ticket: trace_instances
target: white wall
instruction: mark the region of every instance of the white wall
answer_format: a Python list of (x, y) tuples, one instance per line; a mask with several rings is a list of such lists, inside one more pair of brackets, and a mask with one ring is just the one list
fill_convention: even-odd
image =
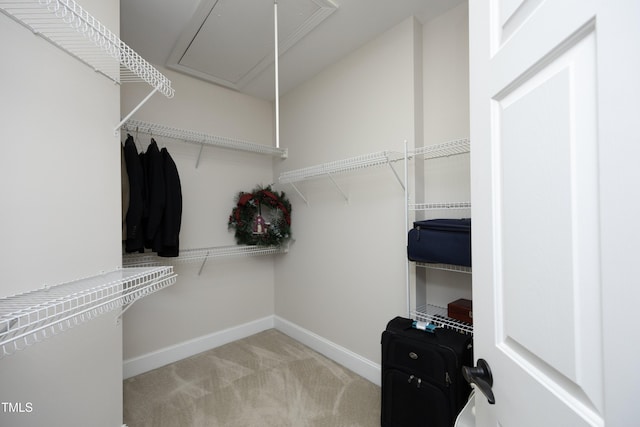
[[(140, 362), (143, 370), (146, 362), (138, 360), (157, 352), (171, 352), (171, 347), (272, 315), (274, 310), (274, 277), (273, 256), (225, 258), (209, 260), (199, 276), (200, 263), (176, 263), (174, 268), (178, 275), (177, 283), (171, 287), (135, 303), (124, 315), (124, 358), (126, 363)], [(205, 146), (197, 170), (195, 166), (200, 146), (155, 136), (158, 145), (166, 147), (177, 165), (182, 185), (183, 211), (180, 244), (181, 249), (190, 249), (234, 245), (233, 230), (227, 230), (227, 222), (239, 191), (250, 191), (257, 185), (267, 185), (273, 182), (273, 162), (282, 162), (269, 156)], [(267, 145), (273, 145), (273, 124), (272, 103), (254, 98), (177, 73), (159, 68), (171, 81), (176, 93), (174, 98), (154, 97), (137, 112), (133, 118), (163, 125), (245, 140)], [(147, 88), (140, 86), (122, 86), (122, 111), (130, 111), (146, 94)], [(140, 133), (137, 139), (139, 149), (146, 149), (150, 140), (149, 135)]]
[[(423, 25), (410, 18), (284, 96), (281, 102), (282, 143), (290, 149), (290, 158), (278, 168), (279, 172), (382, 150), (402, 150), (402, 139), (409, 139), (409, 148), (468, 137), (468, 81), (467, 8), (466, 3)], [(387, 167), (356, 172), (335, 177), (352, 198), (346, 204), (329, 179), (304, 182), (300, 185), (310, 203), (309, 207), (290, 189), (294, 210), (294, 234), (297, 239), (290, 253), (276, 262), (276, 315), (375, 363), (380, 363), (379, 335), (392, 316), (406, 315), (406, 289), (405, 282), (406, 236), (403, 191)], [(410, 188), (417, 188), (416, 199), (430, 201), (469, 201), (468, 155), (455, 159), (446, 159), (437, 167), (410, 164)], [(431, 283), (428, 295), (431, 303), (445, 304), (456, 297), (471, 297), (470, 276), (424, 271), (418, 274)]]
[[(0, 56), (4, 65), (0, 68), (1, 99), (0, 106), (0, 138), (3, 148), (0, 164), (3, 206), (0, 224), (2, 268), (0, 272), (0, 296), (6, 296), (73, 280), (118, 268), (121, 264), (119, 239), (120, 221), (120, 151), (113, 130), (119, 119), (119, 88), (114, 83), (27, 30), (4, 15), (0, 15)], [(0, 360), (0, 402), (32, 403), (32, 413), (9, 414), (0, 407), (0, 425), (23, 426), (46, 425), (84, 426), (118, 426), (122, 424), (121, 351), (121, 327), (116, 326), (114, 314), (82, 325)], [(83, 1), (83, 6), (117, 34), (118, 28), (119, 2)]]
[(468, 53), (469, 49), (468, 38), (468, 4), (465, 2), (442, 15), (424, 24), (422, 33), (423, 41), (424, 111), (425, 145), (435, 144), (454, 139), (469, 137), (469, 69)]
[[(336, 180), (350, 197), (348, 204), (328, 178), (299, 183), (309, 203), (308, 207), (293, 190), (289, 190), (293, 207), (293, 233), (296, 240), (288, 255), (276, 261), (276, 315), (376, 363), (380, 361), (380, 334), (391, 317), (405, 312), (405, 236), (403, 190), (388, 166), (335, 176)], [(289, 160), (275, 169), (280, 172), (385, 150), (402, 151), (405, 138), (413, 144), (415, 130), (414, 113), (414, 29), (418, 22), (408, 19), (284, 96), (281, 101), (281, 143), (289, 149)], [(398, 172), (403, 175), (403, 165), (398, 163)]]
[[(425, 146), (469, 137), (469, 116), (468, 5), (466, 2), (442, 15), (424, 24), (422, 33), (423, 41), (424, 128), (424, 142)], [(424, 162), (424, 171), (417, 170), (417, 180), (424, 179), (424, 194), (417, 194), (426, 202), (461, 202), (470, 200), (469, 154)], [(427, 302), (445, 307), (450, 302), (459, 298), (471, 299), (471, 275), (428, 269), (417, 269), (418, 283), (427, 282), (426, 295), (418, 296), (418, 305)], [(416, 218), (461, 217), (468, 217), (472, 214), (467, 210), (417, 212)]]

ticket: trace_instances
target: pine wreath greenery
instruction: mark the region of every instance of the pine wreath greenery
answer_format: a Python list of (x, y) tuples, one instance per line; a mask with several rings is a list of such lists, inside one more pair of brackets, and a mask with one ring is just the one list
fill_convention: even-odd
[[(271, 185), (264, 188), (258, 186), (251, 193), (241, 192), (236, 196), (236, 205), (233, 209), (228, 221), (228, 229), (235, 228), (235, 239), (238, 244), (245, 245), (280, 246), (291, 237), (291, 205), (283, 192), (278, 193), (272, 190)], [(259, 216), (264, 216), (267, 221), (265, 226), (256, 231), (256, 223)]]

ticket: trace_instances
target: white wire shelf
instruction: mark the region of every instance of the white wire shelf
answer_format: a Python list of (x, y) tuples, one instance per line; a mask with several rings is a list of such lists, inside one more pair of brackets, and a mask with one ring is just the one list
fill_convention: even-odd
[(471, 209), (471, 202), (442, 202), (440, 203), (428, 203), (412, 204), (408, 204), (408, 209), (414, 211), (439, 210), (464, 209)]
[(433, 263), (413, 262), (418, 267), (433, 269), (448, 271), (457, 272), (461, 273), (472, 274), (472, 267), (456, 265), (448, 264), (437, 263)]
[(212, 135), (196, 131), (183, 129), (137, 120), (129, 120), (123, 124), (122, 129), (132, 133), (137, 132), (179, 140), (203, 146), (204, 145), (255, 153), (281, 157), (286, 158), (288, 153), (287, 149), (279, 148), (242, 140), (227, 137)]
[(123, 256), (123, 266), (132, 267), (153, 266), (171, 264), (178, 262), (204, 262), (213, 258), (236, 257), (257, 256), (284, 253), (288, 252), (288, 247), (284, 246), (249, 246), (232, 245), (225, 246), (205, 248), (181, 250), (178, 257), (160, 257), (153, 253), (137, 253), (127, 254)]
[(308, 204), (307, 200), (301, 192), (295, 185), (296, 182), (324, 177), (329, 177), (333, 183), (348, 202), (348, 197), (333, 178), (333, 175), (371, 167), (389, 165), (400, 185), (404, 188), (404, 184), (397, 172), (392, 164), (405, 158), (402, 153), (389, 151), (376, 152), (321, 164), (304, 168), (281, 173), (278, 180), (279, 184), (291, 184), (296, 191), (304, 201)]
[(448, 317), (446, 308), (436, 306), (428, 304), (416, 308), (416, 310), (412, 311), (411, 316), (414, 320), (422, 321), (435, 324), (436, 326), (455, 330), (461, 333), (466, 334), (473, 335), (473, 325), (468, 323), (459, 321)]
[(375, 166), (385, 165), (397, 161), (402, 160), (403, 156), (401, 153), (386, 151), (381, 151), (373, 153), (349, 158), (304, 168), (281, 173), (279, 177), (279, 183), (290, 183), (327, 176), (328, 175), (342, 173)]
[(170, 80), (163, 75), (122, 41), (114, 34), (73, 0), (0, 0), (0, 9), (3, 13), (94, 69), (117, 83), (144, 81), (169, 98), (173, 97), (174, 93)]
[(439, 144), (426, 146), (418, 148), (409, 152), (410, 157), (417, 157), (422, 156), (425, 160), (446, 157), (470, 152), (470, 139), (458, 139)]
[(99, 21), (87, 12), (73, 0), (0, 0), (0, 11), (6, 15), (101, 74), (118, 84), (133, 82), (146, 82), (154, 89), (128, 114), (114, 127), (114, 135), (118, 136), (120, 126), (148, 101), (154, 93), (159, 92), (169, 98), (174, 97), (174, 90), (171, 86), (171, 81), (129, 47)]
[(155, 268), (143, 268), (121, 269), (91, 277), (43, 288), (9, 297), (0, 298), (0, 358), (11, 354), (75, 326), (134, 302), (145, 296), (174, 284), (177, 280), (172, 267), (157, 267)]

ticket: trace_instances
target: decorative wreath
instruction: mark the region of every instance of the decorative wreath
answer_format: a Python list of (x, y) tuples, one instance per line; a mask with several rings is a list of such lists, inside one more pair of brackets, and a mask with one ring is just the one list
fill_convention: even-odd
[(235, 238), (238, 244), (273, 246), (280, 246), (291, 237), (291, 205), (283, 192), (273, 192), (270, 185), (265, 188), (258, 186), (250, 193), (240, 192), (236, 198), (237, 204), (233, 209), (228, 221), (228, 228), (235, 228)]

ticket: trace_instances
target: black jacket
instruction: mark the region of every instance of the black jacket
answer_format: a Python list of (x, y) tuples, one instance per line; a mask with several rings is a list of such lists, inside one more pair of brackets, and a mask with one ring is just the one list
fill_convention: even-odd
[(143, 222), (146, 247), (153, 249), (154, 238), (161, 226), (166, 200), (166, 195), (163, 157), (158, 148), (156, 141), (152, 137), (151, 142), (145, 153), (143, 164), (146, 188), (146, 210), (147, 216)]
[(177, 167), (166, 148), (162, 148), (161, 153), (163, 164), (165, 191), (165, 205), (161, 225), (158, 230), (154, 239), (153, 250), (157, 252), (159, 256), (168, 257), (175, 257), (179, 255), (179, 234), (181, 226), (182, 204), (182, 200), (181, 185)]
[(126, 231), (125, 252), (144, 252), (144, 234), (142, 224), (143, 209), (144, 207), (143, 195), (144, 175), (136, 147), (132, 136), (128, 134), (124, 147), (124, 151), (127, 173), (129, 180), (129, 205), (126, 216)]

